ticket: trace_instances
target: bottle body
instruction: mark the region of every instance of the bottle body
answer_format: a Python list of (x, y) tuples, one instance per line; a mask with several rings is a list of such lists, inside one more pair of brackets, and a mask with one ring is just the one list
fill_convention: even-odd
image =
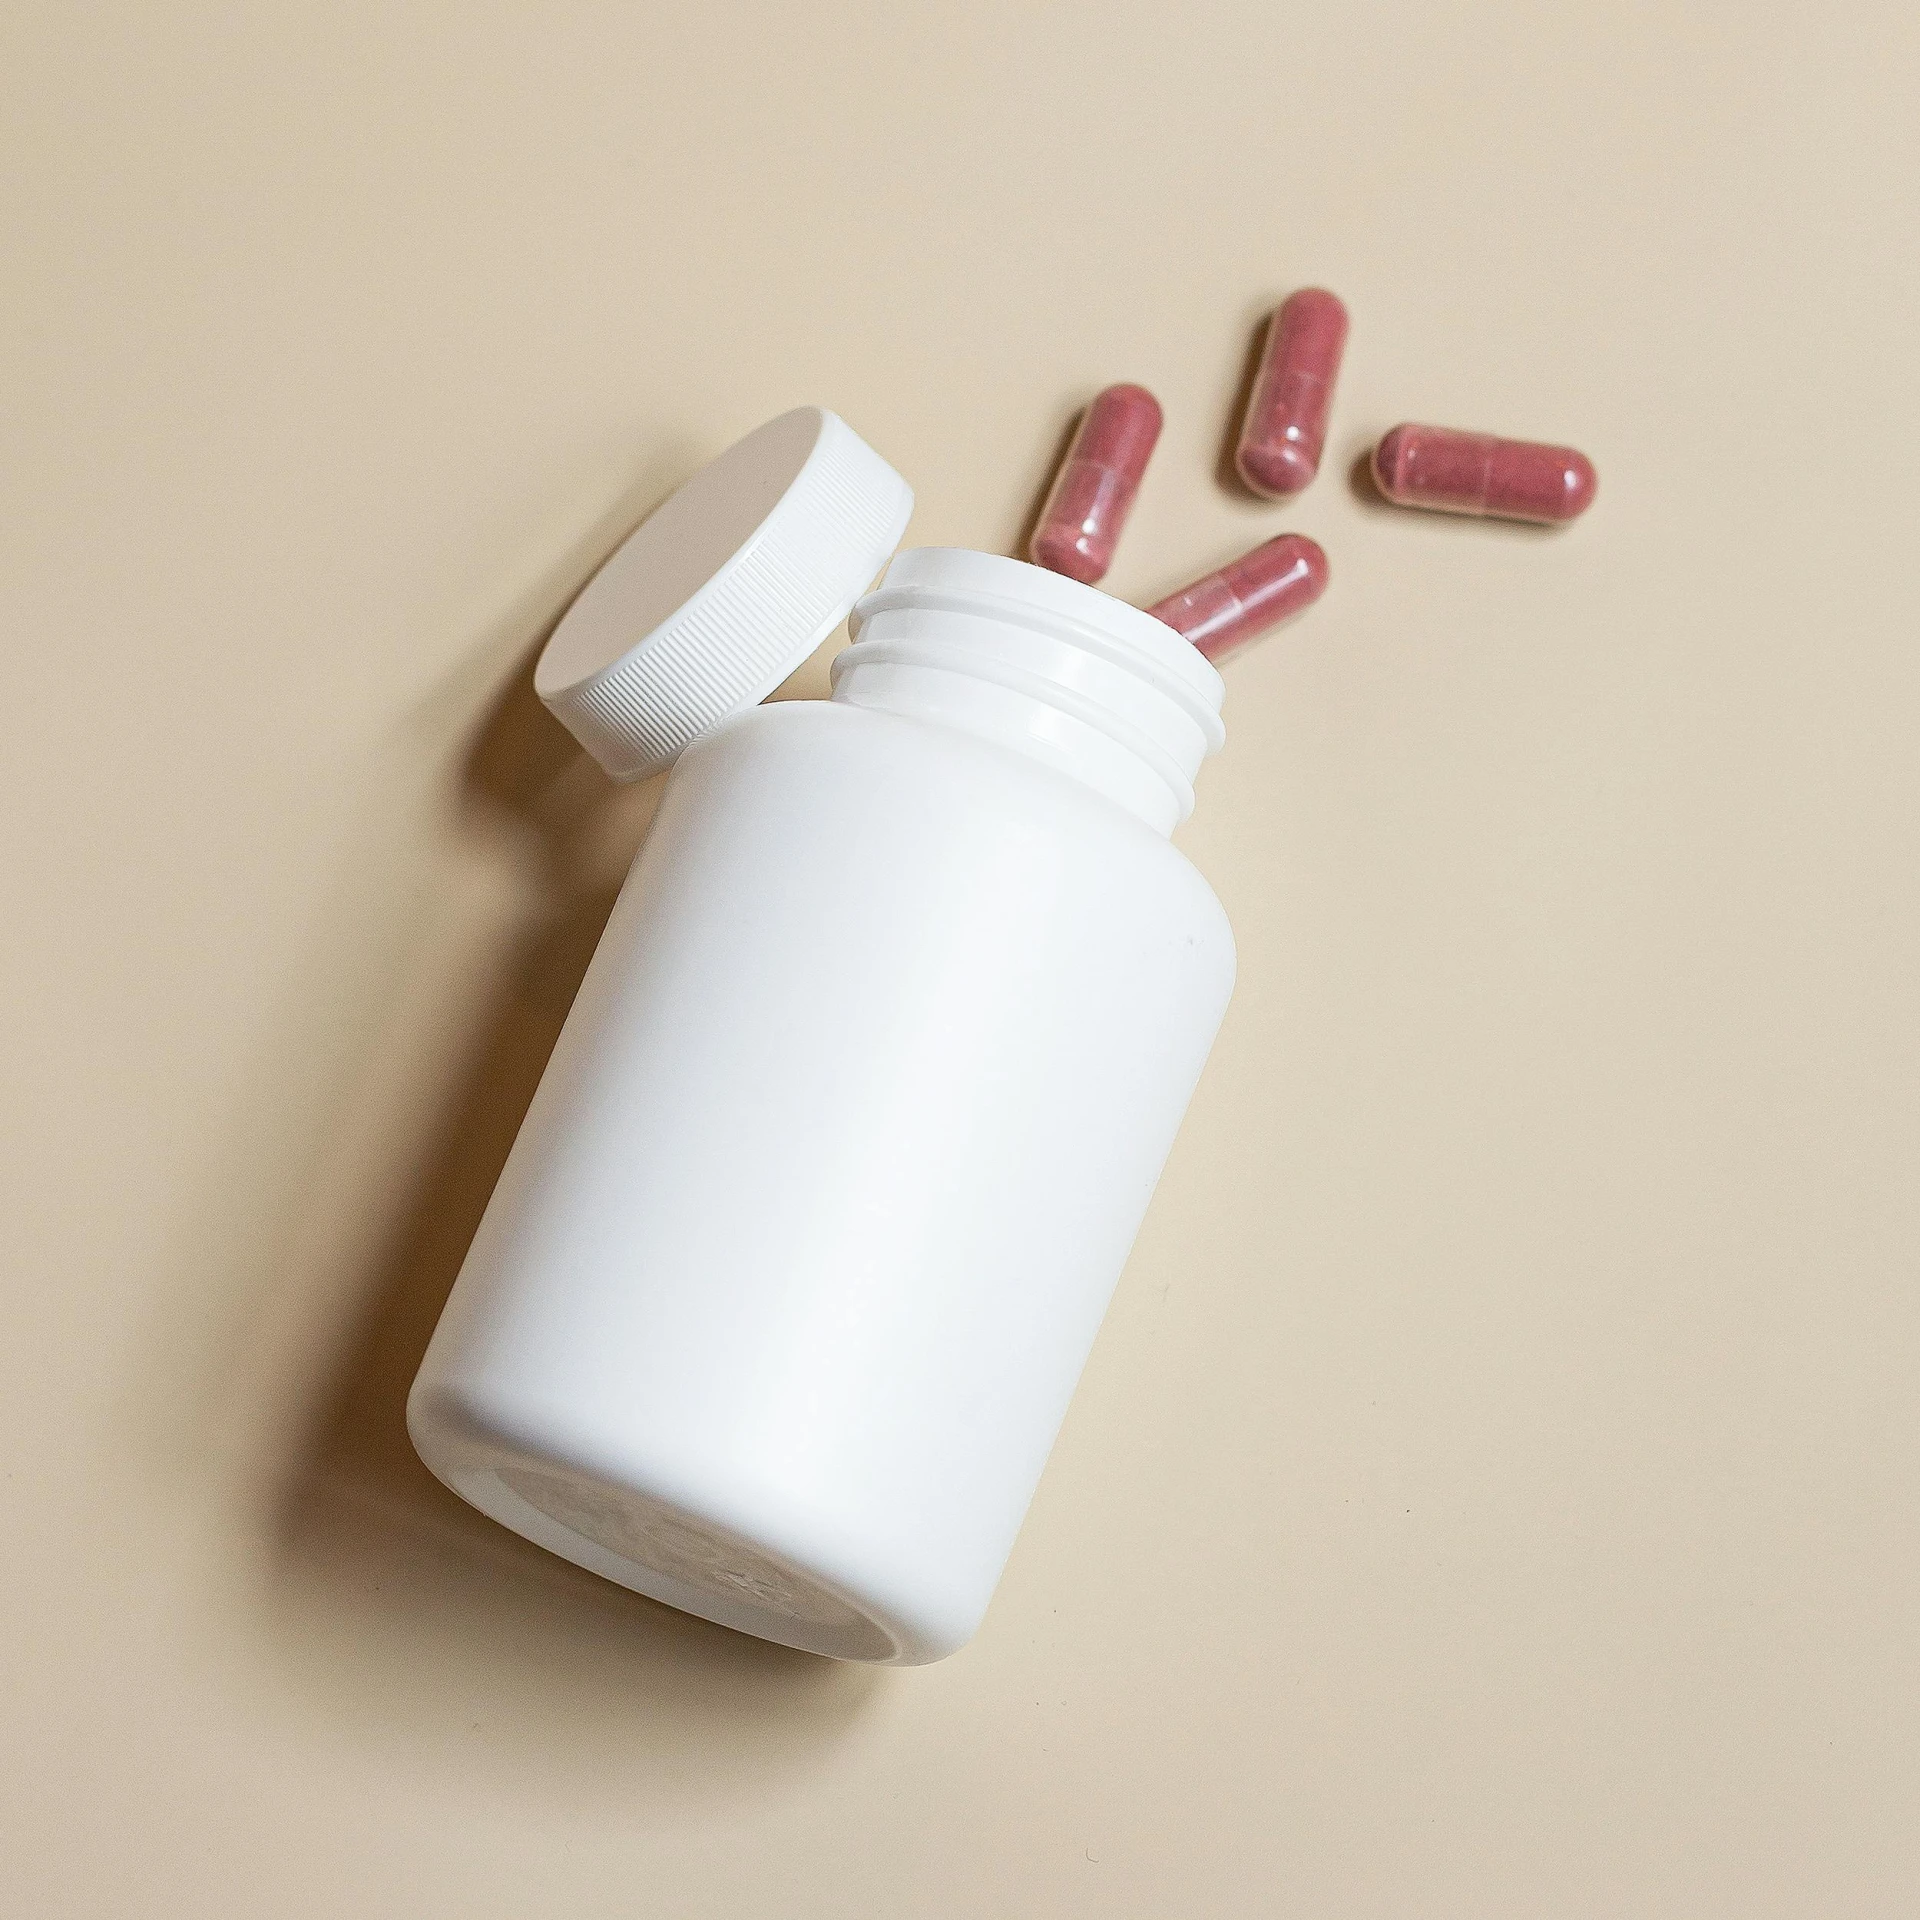
[(416, 1381), (408, 1421), (426, 1463), (465, 1498), (547, 1547), (656, 1598), (767, 1638), (841, 1657), (911, 1663), (939, 1657), (969, 1638), (990, 1596), (1228, 1001), (1232, 938), (1212, 891), (1160, 832), (1052, 766), (979, 735), (839, 697), (752, 710), (692, 747), (674, 771)]

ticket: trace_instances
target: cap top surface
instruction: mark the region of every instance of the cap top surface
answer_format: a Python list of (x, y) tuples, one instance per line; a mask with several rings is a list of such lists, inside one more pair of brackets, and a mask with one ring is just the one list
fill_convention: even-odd
[(912, 509), (912, 496), (904, 481), (835, 414), (805, 406), (764, 424), (695, 474), (634, 530), (582, 590), (554, 630), (535, 669), (535, 692), (613, 777), (630, 781), (660, 770), (699, 737), (773, 690), (829, 635), (896, 546)]

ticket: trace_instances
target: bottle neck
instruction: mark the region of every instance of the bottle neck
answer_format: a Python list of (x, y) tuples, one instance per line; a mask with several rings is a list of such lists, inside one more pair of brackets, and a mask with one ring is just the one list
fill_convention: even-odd
[(878, 587), (855, 606), (850, 624), (855, 641), (832, 663), (834, 700), (891, 711), (991, 740), (1081, 782), (1164, 835), (1189, 815), (1198, 766), (1225, 738), (1218, 714), (1224, 689), (1218, 673), (1190, 644), (1154, 618), (1097, 590), (1022, 562), (955, 549), (914, 549), (897, 555)]

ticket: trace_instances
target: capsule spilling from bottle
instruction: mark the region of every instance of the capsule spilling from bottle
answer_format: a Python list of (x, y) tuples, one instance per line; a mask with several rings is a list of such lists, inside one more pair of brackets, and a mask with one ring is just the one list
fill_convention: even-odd
[(1321, 288), (1307, 288), (1294, 293), (1271, 315), (1234, 462), (1243, 481), (1252, 491), (1269, 498), (1287, 497), (1305, 488), (1315, 477), (1323, 451), (1334, 388), (1348, 332), (1348, 311), (1336, 295)]
[(1316, 542), (1298, 534), (1282, 534), (1151, 606), (1147, 611), (1190, 641), (1207, 658), (1215, 661), (1313, 603), (1323, 594), (1330, 574), (1326, 555)]
[(1162, 410), (1154, 396), (1140, 385), (1122, 384), (1105, 388), (1088, 407), (1046, 501), (1028, 550), (1035, 564), (1089, 585), (1097, 583), (1110, 568), (1121, 532), (1162, 427)]
[(1597, 474), (1590, 460), (1573, 448), (1403, 422), (1389, 431), (1376, 446), (1371, 466), (1381, 494), (1394, 504), (1480, 517), (1500, 517), (1546, 524), (1568, 523), (1587, 509), (1597, 492)]

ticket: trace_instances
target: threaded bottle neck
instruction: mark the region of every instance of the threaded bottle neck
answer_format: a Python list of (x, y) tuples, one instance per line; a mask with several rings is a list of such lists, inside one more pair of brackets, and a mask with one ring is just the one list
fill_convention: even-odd
[(850, 623), (855, 642), (833, 661), (834, 700), (906, 714), (994, 741), (1078, 780), (1164, 835), (1189, 815), (1198, 765), (1225, 740), (1219, 714), (1224, 688), (1217, 671), (1184, 640), (1150, 615), (1097, 590), (1025, 563), (957, 549), (913, 549), (897, 555), (878, 587), (855, 606)]

